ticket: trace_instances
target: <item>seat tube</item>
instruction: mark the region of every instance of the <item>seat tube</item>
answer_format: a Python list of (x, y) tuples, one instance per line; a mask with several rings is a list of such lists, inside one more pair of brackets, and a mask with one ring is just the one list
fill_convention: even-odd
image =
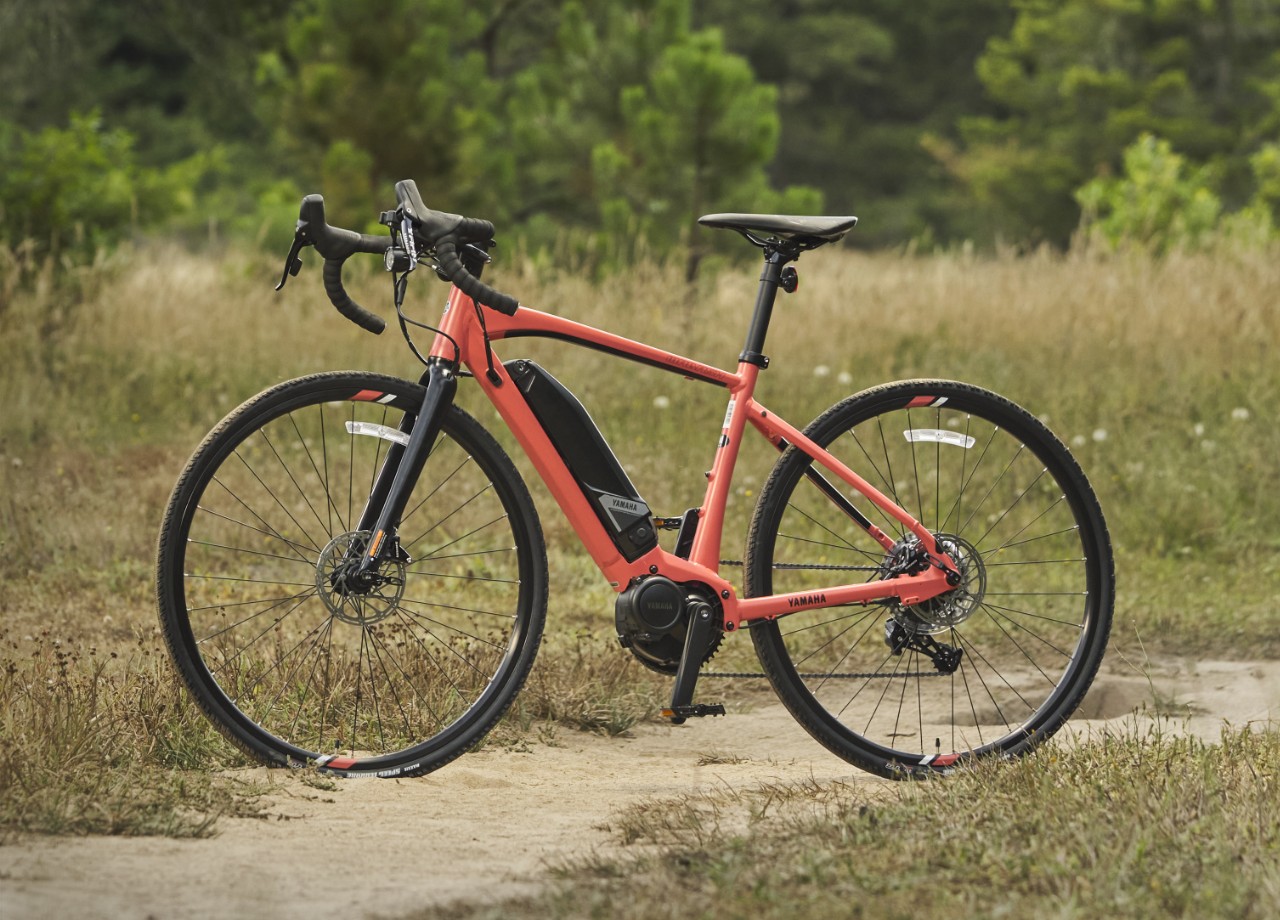
[(720, 548), (723, 536), (724, 516), (730, 487), (745, 429), (748, 413), (745, 407), (752, 401), (760, 367), (744, 360), (739, 365), (740, 384), (732, 390), (712, 467), (707, 473), (708, 485), (702, 508), (703, 513), (696, 531), (689, 558), (694, 563), (718, 572)]
[(741, 382), (731, 393), (720, 440), (712, 468), (708, 473), (708, 490), (703, 504), (704, 514), (696, 533), (690, 555), (691, 561), (718, 571), (725, 510), (730, 486), (748, 414), (744, 408), (752, 400), (759, 372), (768, 366), (769, 360), (764, 353), (764, 346), (784, 266), (796, 257), (796, 253), (780, 246), (771, 245), (766, 248), (755, 308), (739, 362), (739, 377)]
[(782, 268), (792, 257), (777, 249), (771, 248), (766, 250), (764, 267), (761, 276), (755, 308), (742, 353), (739, 360), (763, 368), (767, 367), (768, 360), (764, 353), (764, 346), (779, 285)]

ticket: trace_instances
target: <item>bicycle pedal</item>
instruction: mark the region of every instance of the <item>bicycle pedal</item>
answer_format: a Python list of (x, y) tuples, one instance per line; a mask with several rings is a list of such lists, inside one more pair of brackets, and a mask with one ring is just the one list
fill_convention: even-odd
[(727, 714), (723, 704), (694, 704), (692, 705), (663, 709), (660, 714), (665, 718), (682, 721), (692, 717), (721, 716)]

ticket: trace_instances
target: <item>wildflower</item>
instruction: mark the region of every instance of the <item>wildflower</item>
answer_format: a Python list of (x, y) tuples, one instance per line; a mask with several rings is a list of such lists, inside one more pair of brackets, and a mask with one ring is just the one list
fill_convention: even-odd
[(817, 377), (827, 377), (830, 373), (830, 368), (826, 365), (820, 364), (813, 367), (813, 374)]
[(1108, 437), (1108, 432), (1104, 429), (1100, 428), (1094, 430), (1092, 434), (1092, 439), (1096, 442), (1100, 443), (1106, 441)]
[(847, 385), (853, 383), (853, 375), (847, 370), (845, 371), (840, 371), (837, 377), (837, 382), (843, 385)]
[(1231, 418), (1236, 421), (1245, 421), (1249, 419), (1250, 413), (1248, 409), (1243, 407), (1237, 407), (1232, 410), (1231, 414)]
[(1193, 427), (1193, 434), (1198, 438), (1203, 436), (1205, 432), (1205, 425), (1202, 423), (1196, 423)]
[(1087, 439), (1082, 435), (1075, 435), (1071, 440), (1071, 445), (1077, 448), (1082, 447), (1087, 443)]
[(664, 410), (670, 407), (670, 399), (664, 395), (658, 395), (653, 400), (653, 405), (655, 408)]

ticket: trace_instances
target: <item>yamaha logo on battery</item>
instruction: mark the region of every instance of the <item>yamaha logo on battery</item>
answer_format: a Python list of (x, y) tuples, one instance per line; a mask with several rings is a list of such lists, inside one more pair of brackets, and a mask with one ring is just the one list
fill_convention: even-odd
[(609, 513), (617, 524), (619, 520), (618, 514), (626, 515), (632, 518), (645, 516), (649, 511), (648, 507), (642, 502), (636, 501), (613, 495), (602, 494), (598, 497), (602, 505)]

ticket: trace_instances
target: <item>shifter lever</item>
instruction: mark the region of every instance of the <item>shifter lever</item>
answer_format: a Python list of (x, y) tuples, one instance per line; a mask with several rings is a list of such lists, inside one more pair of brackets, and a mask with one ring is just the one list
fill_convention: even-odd
[(311, 245), (311, 241), (304, 239), (302, 232), (297, 232), (286, 259), (280, 282), (274, 287), (277, 292), (283, 288), (290, 276), (297, 276), (303, 265), (302, 261), (298, 256), (302, 248), (307, 245)]

